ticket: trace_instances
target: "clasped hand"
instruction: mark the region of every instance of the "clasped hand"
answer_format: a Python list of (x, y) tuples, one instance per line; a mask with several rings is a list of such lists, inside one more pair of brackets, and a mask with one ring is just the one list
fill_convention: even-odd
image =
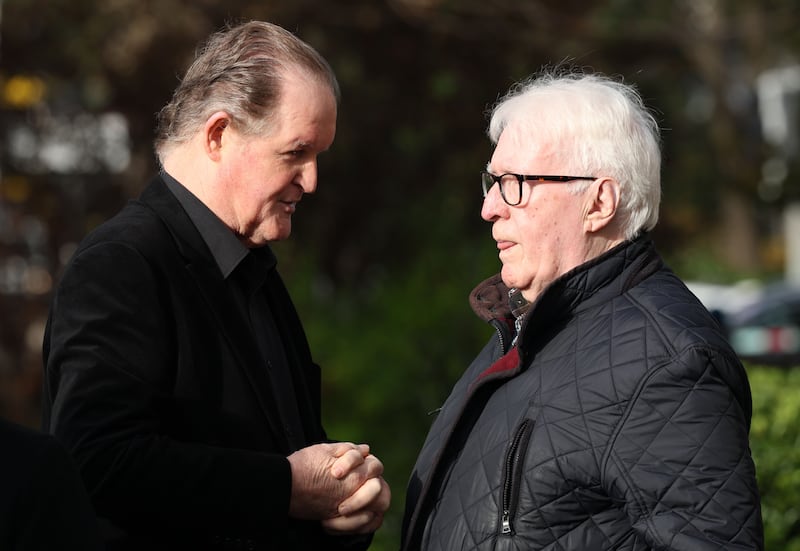
[(289, 514), (296, 518), (319, 519), (326, 530), (333, 533), (346, 534), (374, 532), (382, 523), (384, 514), (390, 505), (391, 494), (389, 486), (382, 478), (383, 466), (379, 459), (370, 453), (368, 444), (341, 443), (319, 444), (300, 449), (289, 456), (292, 473), (292, 491)]

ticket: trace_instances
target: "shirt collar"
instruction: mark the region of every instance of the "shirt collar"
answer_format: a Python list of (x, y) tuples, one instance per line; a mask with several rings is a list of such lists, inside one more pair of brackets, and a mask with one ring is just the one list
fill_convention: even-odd
[(533, 304), (523, 297), (522, 293), (523, 292), (516, 288), (512, 288), (508, 290), (509, 306), (515, 319), (515, 334), (511, 345), (515, 345), (520, 333), (525, 316), (531, 306)]
[(235, 269), (248, 254), (249, 249), (242, 244), (231, 229), (226, 226), (202, 201), (183, 185), (162, 169), (161, 175), (168, 188), (175, 196), (197, 229), (210, 251), (224, 278), (228, 278)]

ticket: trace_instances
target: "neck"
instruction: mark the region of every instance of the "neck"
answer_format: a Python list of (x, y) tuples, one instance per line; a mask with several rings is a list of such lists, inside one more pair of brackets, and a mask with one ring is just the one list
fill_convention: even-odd
[(211, 210), (221, 218), (221, 211), (216, 191), (218, 187), (213, 182), (214, 167), (209, 167), (200, 159), (192, 153), (191, 143), (187, 143), (172, 150), (164, 159), (162, 165), (164, 170), (168, 173), (185, 187)]

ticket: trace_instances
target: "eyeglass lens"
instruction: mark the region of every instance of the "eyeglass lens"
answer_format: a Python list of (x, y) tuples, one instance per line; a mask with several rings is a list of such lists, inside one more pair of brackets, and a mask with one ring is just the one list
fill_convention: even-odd
[[(512, 206), (518, 204), (521, 200), (522, 185), (518, 178), (512, 174), (504, 174), (500, 177), (499, 182), (501, 195), (505, 202)], [(482, 188), (485, 197), (496, 181), (491, 174), (484, 172), (482, 175)]]

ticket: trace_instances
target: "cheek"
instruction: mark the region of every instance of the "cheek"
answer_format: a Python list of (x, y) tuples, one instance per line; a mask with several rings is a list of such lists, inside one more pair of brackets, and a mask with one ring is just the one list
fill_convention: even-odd
[(546, 219), (534, 216), (527, 218), (519, 224), (518, 229), (521, 248), (521, 254), (515, 269), (519, 273), (532, 277), (538, 275), (543, 275), (542, 271), (546, 272), (555, 264), (564, 245), (559, 220), (553, 217)]
[(526, 257), (538, 256), (537, 251), (541, 249), (542, 242), (547, 239), (553, 229), (542, 223), (542, 219), (538, 215), (536, 210), (526, 216), (518, 220), (517, 229), (518, 239), (521, 244)]

